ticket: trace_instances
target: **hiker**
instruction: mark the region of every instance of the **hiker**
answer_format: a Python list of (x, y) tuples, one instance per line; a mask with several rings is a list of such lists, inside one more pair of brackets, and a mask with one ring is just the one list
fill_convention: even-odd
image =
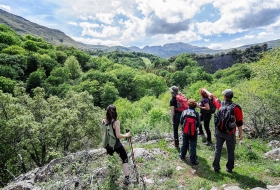
[[(172, 95), (172, 97), (170, 101), (171, 113), (171, 123), (173, 127), (174, 141), (172, 142), (177, 149), (179, 149), (179, 144), (178, 129), (180, 121), (180, 119), (182, 111), (186, 109), (187, 107), (187, 101), (186, 97), (182, 94), (178, 92), (178, 88), (177, 86), (173, 86), (169, 88)], [(182, 100), (182, 102), (178, 102), (177, 98), (179, 95), (183, 97), (179, 99)]]
[(224, 142), (226, 142), (227, 149), (228, 155), (228, 160), (226, 166), (226, 171), (231, 174), (234, 167), (234, 160), (235, 158), (234, 153), (236, 141), (236, 128), (238, 128), (239, 140), (243, 140), (242, 132), (243, 118), (243, 114), (242, 110), (240, 106), (232, 102), (232, 99), (234, 94), (231, 89), (227, 89), (222, 92), (224, 96), (224, 101), (222, 102), (218, 112), (214, 115), (215, 131), (215, 135), (216, 139), (215, 148), (214, 160), (212, 165), (215, 172), (218, 173), (220, 172), (220, 164), (221, 152)]
[(194, 99), (190, 99), (189, 101), (188, 99), (188, 109), (182, 112), (180, 119), (180, 123), (182, 126), (183, 133), (182, 134), (182, 144), (180, 152), (180, 156), (181, 160), (185, 161), (185, 157), (188, 149), (189, 149), (190, 157), (190, 165), (198, 165), (199, 163), (197, 159), (196, 151), (197, 141), (197, 130), (195, 130), (199, 127), (200, 123), (199, 113), (195, 111), (196, 106), (197, 108), (197, 103)]
[(110, 147), (105, 147), (108, 155), (113, 155), (114, 152), (117, 152), (122, 160), (122, 167), (125, 177), (124, 184), (128, 185), (130, 182), (129, 174), (130, 174), (128, 162), (128, 157), (126, 152), (122, 144), (121, 143), (120, 138), (127, 138), (131, 137), (130, 131), (125, 134), (121, 134), (120, 131), (120, 123), (117, 119), (118, 113), (117, 115), (116, 107), (113, 105), (109, 105), (106, 110), (106, 115), (104, 119), (102, 120), (102, 124), (105, 124), (105, 126), (111, 125), (113, 129), (114, 134), (116, 138), (116, 142), (114, 147), (113, 149)]
[[(211, 138), (210, 122), (212, 115), (210, 111), (209, 99), (209, 95), (208, 95), (207, 91), (204, 90), (204, 88), (201, 88), (199, 91), (200, 95), (202, 98), (200, 102), (197, 107), (200, 108), (200, 120), (201, 122), (203, 121), (204, 128), (206, 132), (207, 136), (205, 144), (208, 146), (212, 145), (213, 144)], [(202, 125), (200, 122), (198, 134), (202, 136), (204, 143), (205, 136), (202, 127)]]

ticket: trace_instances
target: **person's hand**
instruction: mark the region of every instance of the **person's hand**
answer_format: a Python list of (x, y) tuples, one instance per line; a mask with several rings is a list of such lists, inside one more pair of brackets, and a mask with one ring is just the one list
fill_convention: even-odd
[(239, 140), (241, 141), (243, 138), (242, 134), (240, 135), (239, 133)]
[(127, 138), (131, 137), (131, 136), (130, 132), (127, 132), (126, 135)]

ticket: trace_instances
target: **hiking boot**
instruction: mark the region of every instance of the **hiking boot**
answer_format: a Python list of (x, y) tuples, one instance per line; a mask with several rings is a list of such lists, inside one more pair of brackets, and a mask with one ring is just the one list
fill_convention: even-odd
[(123, 182), (124, 185), (128, 185), (132, 182), (130, 182), (130, 178), (129, 177), (127, 178), (126, 176)]
[(220, 173), (220, 170), (216, 169), (215, 170), (213, 166), (212, 170), (216, 173)]
[(229, 173), (232, 173), (233, 172), (232, 169), (225, 168), (227, 169), (225, 170)]
[(199, 131), (198, 130), (197, 134), (203, 136), (204, 136), (204, 133)]
[(194, 163), (190, 163), (191, 166), (195, 166), (199, 164), (200, 163), (196, 160)]
[(212, 146), (213, 144), (214, 143), (210, 141), (206, 141), (206, 143), (203, 143), (207, 146)]

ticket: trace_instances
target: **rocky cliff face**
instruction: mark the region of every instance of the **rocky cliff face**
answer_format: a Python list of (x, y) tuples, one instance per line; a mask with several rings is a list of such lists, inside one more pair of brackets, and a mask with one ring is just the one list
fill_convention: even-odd
[(220, 69), (224, 69), (232, 66), (235, 62), (235, 61), (232, 56), (233, 55), (223, 55), (225, 56), (221, 56), (209, 58), (196, 59), (196, 62), (197, 60), (199, 66), (203, 66), (206, 70), (207, 72), (212, 73), (213, 73)]

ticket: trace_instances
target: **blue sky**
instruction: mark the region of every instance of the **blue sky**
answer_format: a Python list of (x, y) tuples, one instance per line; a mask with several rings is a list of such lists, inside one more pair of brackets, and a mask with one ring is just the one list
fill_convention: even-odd
[(144, 47), (145, 46), (163, 45), (167, 43), (183, 42), (198, 46), (204, 46), (213, 49), (227, 49), (249, 44), (259, 43), (272, 40), (280, 39), (280, 0), (167, 0), (121, 0), (117, 1), (111, 0), (6, 0), (0, 0), (0, 8), (6, 11), (24, 18), (32, 22), (51, 28), (60, 30), (77, 41), (89, 44), (114, 46), (115, 45)]

